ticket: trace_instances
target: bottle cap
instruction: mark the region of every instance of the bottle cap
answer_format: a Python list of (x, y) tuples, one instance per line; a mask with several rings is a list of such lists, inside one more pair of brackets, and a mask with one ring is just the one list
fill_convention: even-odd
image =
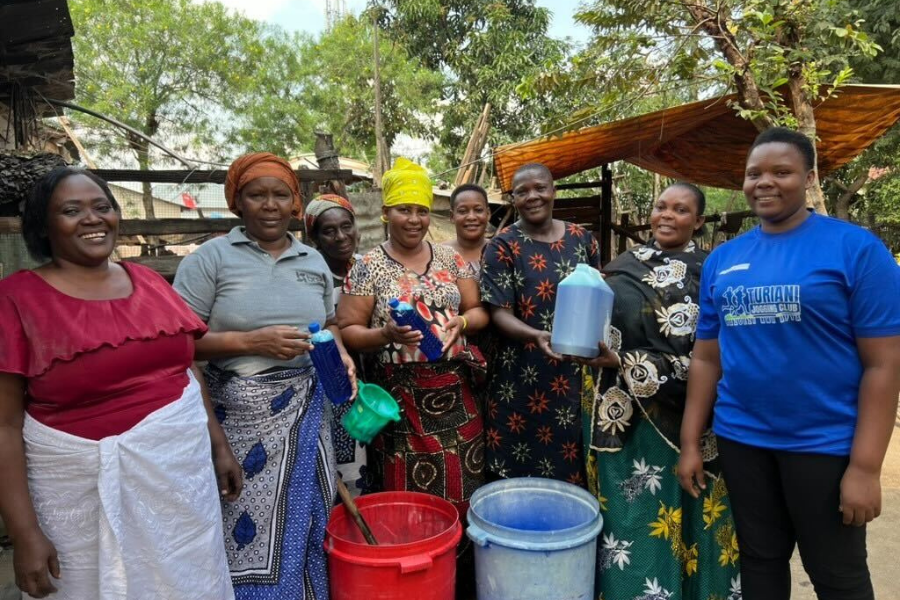
[(388, 303), (391, 308), (396, 308), (398, 307), (400, 302), (397, 298), (391, 298)]
[(309, 325), (309, 332), (313, 334), (318, 333), (321, 329), (321, 325), (317, 322), (311, 322)]

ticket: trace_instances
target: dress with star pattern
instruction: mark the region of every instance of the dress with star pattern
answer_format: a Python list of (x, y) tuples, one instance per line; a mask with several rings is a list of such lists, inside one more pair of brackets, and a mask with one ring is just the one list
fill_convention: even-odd
[[(574, 362), (552, 360), (533, 344), (500, 337), (494, 363), (492, 380), (485, 409), (486, 445), (486, 467), (491, 475), (501, 477), (540, 476), (585, 485), (581, 421), (582, 367)], [(551, 331), (558, 283), (573, 271), (578, 262), (599, 267), (598, 245), (592, 234), (581, 226), (566, 223), (565, 234), (556, 242), (543, 242), (530, 238), (515, 224), (503, 229), (491, 240), (484, 253), (481, 283), (482, 300), (494, 306), (511, 309), (516, 317), (533, 328)]]

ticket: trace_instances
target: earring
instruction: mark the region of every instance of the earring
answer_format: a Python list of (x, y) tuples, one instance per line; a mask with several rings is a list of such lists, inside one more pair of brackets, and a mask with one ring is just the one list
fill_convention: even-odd
[(380, 217), (381, 222), (388, 225), (389, 221), (383, 213)]

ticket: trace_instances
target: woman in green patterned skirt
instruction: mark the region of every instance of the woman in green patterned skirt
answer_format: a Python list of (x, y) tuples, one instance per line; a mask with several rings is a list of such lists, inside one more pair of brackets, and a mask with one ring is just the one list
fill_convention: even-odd
[(698, 500), (681, 490), (675, 471), (679, 455), (679, 434), (686, 393), (686, 381), (698, 315), (699, 277), (706, 253), (695, 247), (691, 237), (703, 226), (704, 194), (692, 185), (679, 183), (667, 188), (655, 203), (651, 216), (652, 240), (631, 249), (606, 266), (603, 272), (616, 295), (608, 346), (602, 344), (599, 358), (584, 363), (603, 368), (595, 397), (586, 404), (591, 414), (585, 418), (589, 485), (600, 501), (605, 523), (598, 545), (597, 600), (737, 600), (741, 598), (736, 536), (724, 481), (718, 477), (715, 439), (710, 431), (704, 438), (705, 469), (714, 477)]

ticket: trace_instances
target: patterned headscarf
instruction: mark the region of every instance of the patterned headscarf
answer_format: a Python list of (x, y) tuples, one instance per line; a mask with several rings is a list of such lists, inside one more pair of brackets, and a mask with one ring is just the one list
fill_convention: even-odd
[(293, 200), (291, 215), (298, 217), (302, 214), (303, 210), (299, 185), (296, 175), (288, 162), (282, 158), (270, 153), (259, 152), (247, 154), (234, 160), (228, 171), (225, 184), (225, 194), (229, 210), (238, 216), (242, 216), (236, 205), (238, 193), (245, 185), (254, 180), (263, 177), (274, 177), (284, 182), (291, 189)]
[(383, 196), (383, 205), (388, 207), (406, 204), (412, 204), (422, 206), (431, 209), (433, 201), (433, 193), (432, 184), (426, 170), (422, 167), (402, 157), (397, 159), (392, 169), (384, 173), (382, 180)]
[(311, 234), (317, 218), (326, 211), (333, 208), (341, 208), (347, 211), (355, 218), (355, 211), (349, 200), (341, 196), (334, 194), (322, 194), (310, 202), (305, 211), (305, 222), (307, 234)]

